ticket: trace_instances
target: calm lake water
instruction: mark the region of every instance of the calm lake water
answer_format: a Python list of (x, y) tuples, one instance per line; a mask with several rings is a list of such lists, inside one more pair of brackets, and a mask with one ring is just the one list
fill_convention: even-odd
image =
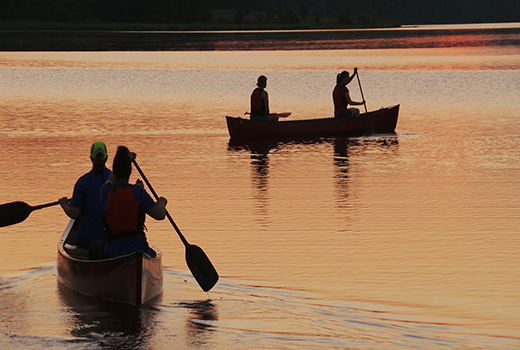
[[(233, 51), (225, 51), (227, 38), (223, 34), (220, 49), (204, 51), (0, 52), (0, 203), (21, 200), (36, 206), (71, 194), (75, 180), (90, 169), (88, 150), (94, 140), (106, 141), (110, 161), (118, 145), (126, 145), (138, 154), (139, 164), (158, 193), (169, 199), (168, 209), (189, 241), (204, 248), (222, 279), (208, 294), (200, 290), (184, 263), (184, 248), (168, 221), (147, 221), (149, 240), (164, 252), (164, 292), (159, 300), (141, 307), (120, 306), (79, 295), (61, 286), (56, 279), (56, 244), (68, 221), (58, 206), (35, 211), (22, 223), (0, 229), (0, 239), (4, 253), (0, 255), (0, 349), (252, 349), (520, 349), (520, 25), (509, 25), (506, 31), (467, 27), (406, 28), (392, 31), (396, 45), (385, 47), (385, 31), (370, 32), (364, 47), (349, 49), (331, 44), (309, 50), (290, 38), (285, 43), (291, 50), (238, 50), (234, 37), (228, 41)], [(272, 111), (291, 111), (293, 120), (332, 116), (331, 94), (338, 71), (357, 67), (369, 111), (396, 104), (402, 105), (396, 134), (245, 145), (230, 145), (224, 115), (242, 115), (248, 110), (249, 96), (260, 73), (267, 76)], [(356, 79), (349, 86), (354, 100), (361, 99)], [(328, 33), (312, 34), (314, 42), (332, 40)], [(439, 46), (427, 45), (433, 29)]]

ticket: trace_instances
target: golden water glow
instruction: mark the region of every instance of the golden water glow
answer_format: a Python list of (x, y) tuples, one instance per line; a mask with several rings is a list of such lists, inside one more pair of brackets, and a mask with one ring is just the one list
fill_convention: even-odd
[[(520, 167), (518, 86), (520, 50), (511, 47), (340, 51), (208, 52), (0, 53), (0, 73), (10, 85), (0, 84), (0, 145), (4, 155), (0, 157), (1, 203), (21, 200), (37, 206), (71, 194), (75, 180), (90, 169), (88, 150), (94, 140), (106, 141), (110, 160), (117, 146), (123, 144), (138, 153), (138, 162), (159, 194), (169, 199), (168, 209), (190, 242), (204, 248), (221, 275), (222, 283), (278, 289), (288, 294), (307, 293), (323, 303), (340, 306), (347, 302), (374, 316), (416, 324), (424, 323), (455, 327), (467, 337), (485, 335), (518, 341), (520, 273), (519, 194), (518, 171)], [(272, 107), (293, 111), (293, 118), (330, 115), (330, 96), (336, 71), (359, 65), (363, 87), (371, 110), (383, 105), (402, 103), (397, 135), (275, 144), (259, 148), (229, 145), (224, 114), (242, 115), (248, 108), (248, 97), (259, 71), (267, 71)], [(68, 220), (58, 206), (37, 211), (22, 223), (0, 229), (4, 254), (0, 255), (1, 275), (18, 279), (21, 272), (51, 265), (55, 261), (57, 241)], [(282, 327), (287, 333), (303, 331), (280, 312), (265, 322), (260, 300), (251, 295), (232, 311), (254, 315), (242, 324), (239, 316), (224, 312), (216, 319), (232, 329), (249, 328), (270, 333)], [(186, 271), (183, 247), (169, 223), (147, 220), (149, 240), (163, 251), (165, 268)], [(216, 285), (213, 309), (221, 310), (239, 291)], [(187, 325), (183, 328), (195, 344), (209, 334)], [(350, 328), (376, 341), (380, 335), (360, 323)], [(193, 293), (171, 285), (165, 290), (166, 298)], [(303, 332), (319, 333), (311, 322)], [(174, 281), (189, 284), (179, 276)]]
[[(520, 69), (520, 64), (517, 59), (520, 54), (520, 48), (513, 46), (493, 47), (465, 47), (390, 49), (352, 50), (311, 50), (302, 55), (300, 51), (209, 51), (204, 53), (189, 51), (155, 52), (36, 52), (32, 53), (0, 52), (0, 67), (37, 68), (110, 68), (133, 69), (211, 69), (228, 70), (232, 69), (247, 70), (340, 70), (362, 64), (364, 70), (473, 70)], [(443, 37), (443, 40), (458, 40), (455, 38)]]

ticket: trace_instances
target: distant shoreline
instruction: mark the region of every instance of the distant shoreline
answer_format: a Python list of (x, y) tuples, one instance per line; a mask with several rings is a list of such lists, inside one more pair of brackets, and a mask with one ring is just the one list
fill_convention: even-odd
[[(16, 29), (0, 30), (0, 52), (15, 51), (215, 51), (284, 50), (337, 50), (368, 49), (375, 48), (368, 44), (376, 38), (380, 41), (377, 47), (392, 48), (403, 48), (403, 42), (397, 38), (404, 36), (429, 37), (419, 43), (422, 48), (440, 48), (460, 46), (520, 46), (520, 23), (500, 23), (496, 24), (440, 25), (429, 25), (390, 27), (288, 29), (228, 29), (210, 30), (206, 29), (180, 30), (149, 28), (109, 28), (69, 29)], [(445, 30), (459, 34), (448, 42), (438, 40), (439, 33)], [(468, 37), (461, 38), (460, 34), (479, 34)]]
[(381, 29), (392, 29), (396, 28), (409, 29), (427, 29), (446, 28), (461, 29), (510, 28), (520, 28), (520, 22), (476, 23), (418, 24), (407, 24), (387, 23), (339, 25), (333, 22), (316, 23), (280, 24), (273, 23), (267, 24), (238, 24), (217, 22), (211, 23), (196, 23), (174, 24), (148, 23), (68, 23), (48, 21), (22, 20), (0, 20), (0, 31), (47, 31), (80, 32), (191, 32), (251, 32), (274, 31), (311, 31)]
[(331, 22), (317, 23), (312, 22), (292, 24), (278, 24), (274, 23), (264, 24), (253, 23), (245, 24), (238, 24), (217, 22), (211, 23), (189, 23), (177, 24), (155, 23), (90, 23), (76, 22), (70, 23), (47, 21), (21, 20), (0, 20), (0, 30), (29, 30), (82, 31), (135, 31), (184, 32), (206, 31), (210, 32), (221, 31), (261, 31), (284, 30), (335, 30), (346, 29), (395, 28), (400, 27), (400, 24), (381, 23), (367, 24), (362, 24), (340, 25)]

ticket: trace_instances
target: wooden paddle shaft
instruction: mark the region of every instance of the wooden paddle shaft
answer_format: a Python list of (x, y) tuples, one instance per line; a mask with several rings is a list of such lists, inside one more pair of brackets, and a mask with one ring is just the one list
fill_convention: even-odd
[[(218, 274), (208, 257), (200, 247), (188, 243), (185, 237), (184, 237), (168, 212), (167, 210), (166, 214), (169, 220), (184, 244), (186, 249), (186, 262), (194, 277), (204, 291), (209, 291), (217, 282), (219, 278)], [(144, 180), (156, 199), (159, 198), (157, 194), (135, 160), (132, 162)]]
[(36, 210), (57, 205), (60, 204), (59, 201), (54, 201), (56, 202), (53, 202), (32, 207), (32, 210)]
[[(140, 174), (150, 190), (154, 196), (157, 201), (159, 198), (158, 194), (155, 191), (145, 175), (135, 160), (132, 161), (132, 162)], [(166, 211), (166, 215), (168, 219), (176, 231), (185, 246), (189, 246), (190, 244), (189, 243), (181, 232), (180, 230), (167, 210)]]
[(363, 93), (360, 82), (359, 74), (358, 71), (356, 71), (356, 75), (358, 82), (361, 94), (362, 97), (365, 110), (366, 114), (367, 112), (366, 101), (365, 101)]

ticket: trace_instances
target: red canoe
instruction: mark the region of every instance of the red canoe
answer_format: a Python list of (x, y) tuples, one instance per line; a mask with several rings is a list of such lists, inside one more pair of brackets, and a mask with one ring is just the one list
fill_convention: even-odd
[(328, 118), (301, 120), (292, 120), (273, 122), (252, 121), (248, 119), (243, 119), (239, 117), (226, 117), (228, 129), (231, 139), (235, 140), (260, 139), (277, 139), (296, 138), (317, 137), (340, 136), (355, 136), (373, 133), (394, 133), (397, 124), (399, 109), (399, 105), (395, 105), (390, 107), (362, 114), (358, 117), (341, 119), (337, 118)]
[(163, 285), (162, 264), (162, 254), (160, 250), (150, 244), (154, 257), (140, 252), (115, 258), (100, 260), (88, 260), (88, 255), (86, 249), (79, 248), (71, 249), (67, 243), (73, 235), (75, 221), (71, 219), (59, 242), (57, 263), (58, 277), (59, 282), (71, 289), (84, 294), (109, 300), (138, 305), (148, 301), (161, 293)]

